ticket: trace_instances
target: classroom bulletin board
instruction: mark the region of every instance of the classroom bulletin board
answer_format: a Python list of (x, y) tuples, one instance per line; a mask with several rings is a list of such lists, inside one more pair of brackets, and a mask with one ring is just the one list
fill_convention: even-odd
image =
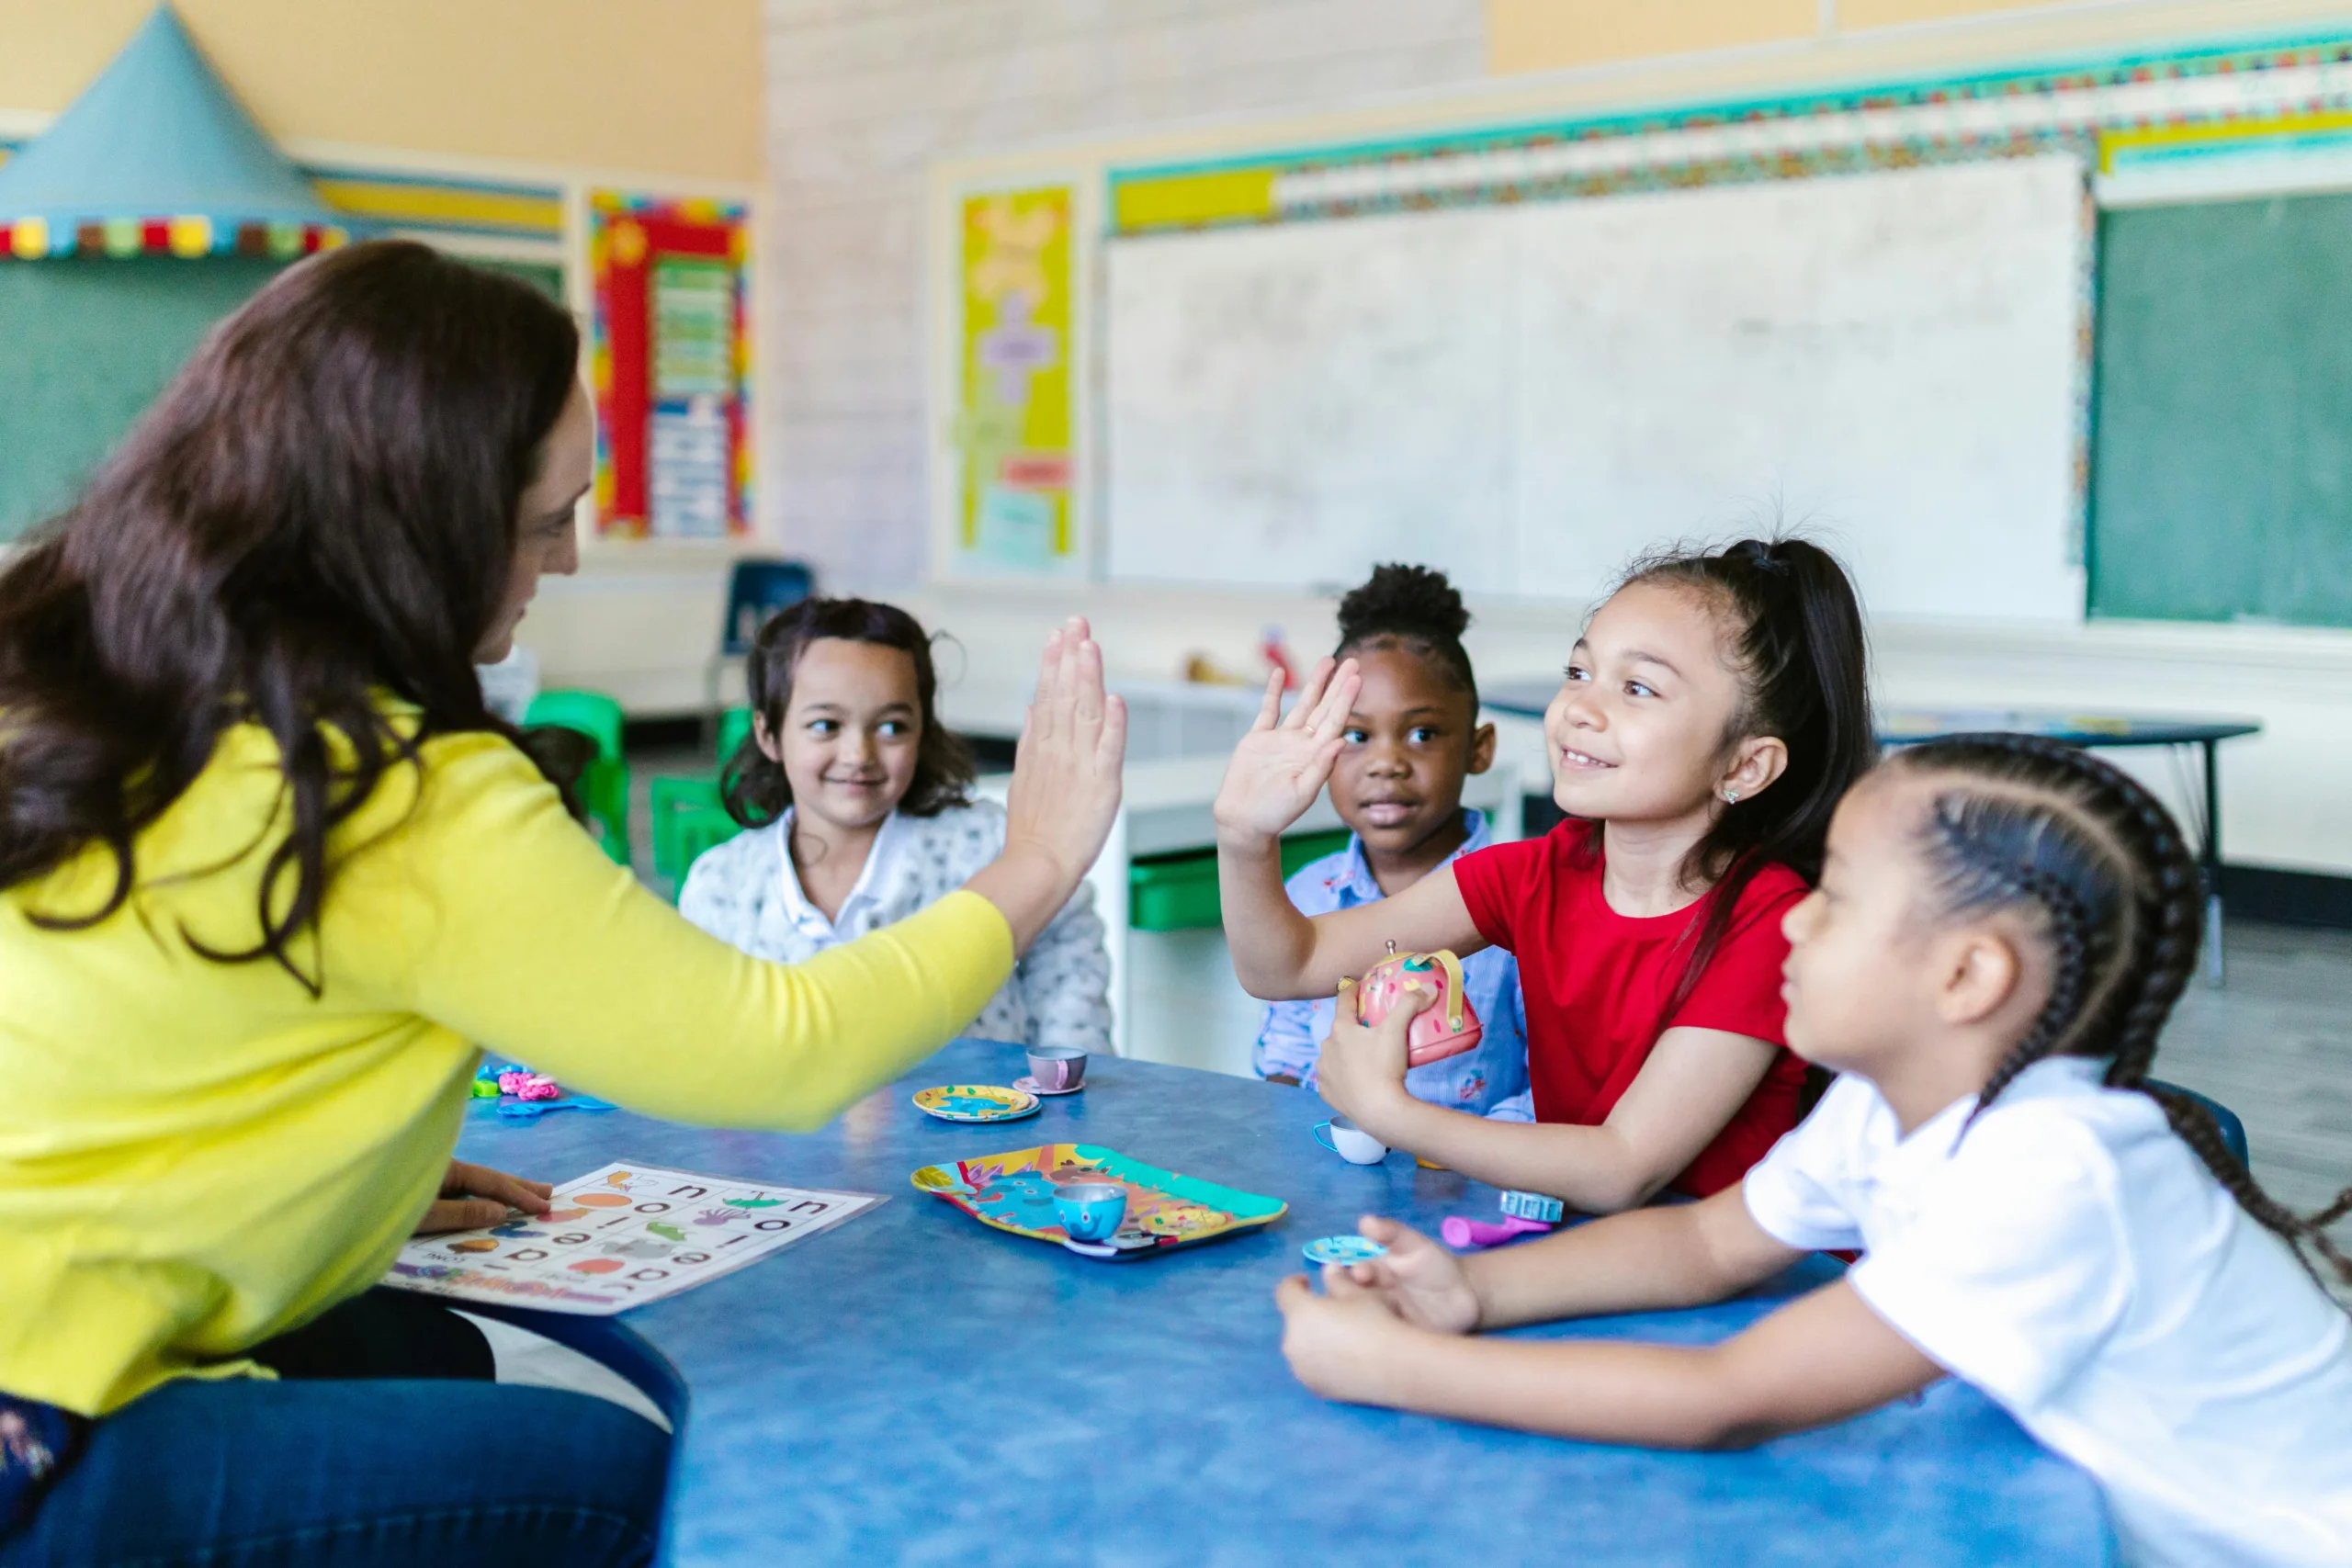
[[(1495, 209), (2053, 155), (2078, 159), (2087, 179), (2086, 217), (2141, 203), (2226, 203), (2236, 181), (2270, 181), (2284, 160), (2339, 168), (2294, 189), (2352, 189), (2352, 39), (2342, 30), (2155, 50), (2121, 48), (2076, 59), (1804, 92), (1729, 96), (1611, 112), (1531, 114), (1527, 90), (1498, 87), (1447, 103), (1335, 114), (1278, 127), (1144, 134), (1092, 151), (1041, 150), (1025, 166), (1063, 174), (1087, 220), (1073, 235), (1066, 387), (1076, 387), (1069, 464), (1079, 476), (1117, 471), (1119, 454), (1091, 449), (1108, 429), (1106, 344), (1120, 330), (1110, 315), (1109, 259), (1129, 243), (1205, 242), (1218, 231), (1338, 226), (1462, 209)], [(2102, 424), (2121, 416), (2095, 371), (2124, 363), (2129, 344), (2103, 326), (2101, 259), (2095, 246), (2083, 276), (2075, 343), (2085, 372), (2070, 414), (2077, 500), (2066, 550), (2088, 578), (2083, 613), (2352, 625), (2352, 584), (2338, 603), (2319, 604), (2289, 552), (2314, 547), (2309, 526), (2279, 533), (2279, 557), (2233, 577), (2246, 590), (2232, 601), (2176, 592), (2177, 572), (2147, 592), (2149, 551), (2196, 559), (2183, 534), (2198, 518), (2145, 512), (2129, 490), (2099, 476)], [(955, 540), (944, 570), (964, 573), (983, 537), (982, 468), (972, 463), (968, 416), (956, 423), (952, 457), (963, 484), (934, 489), (934, 537)], [(998, 155), (934, 170), (934, 233), (947, 225), (945, 203), (967, 221), (975, 185), (1017, 188), (1025, 164), (1019, 155)], [(1108, 558), (1101, 535), (1116, 525), (1086, 479), (1077, 488), (1072, 555), (1091, 567)], [(2352, 468), (2317, 431), (2255, 459), (2324, 467), (2352, 498)], [(935, 360), (933, 396), (967, 417), (973, 409), (974, 337), (967, 332), (952, 387)], [(969, 313), (972, 244), (933, 279)], [(2352, 555), (2352, 501), (2320, 531)], [(2098, 576), (2131, 562), (2136, 574), (2131, 592), (2103, 592)], [(2126, 332), (2147, 332), (2180, 312), (2136, 308)], [(2180, 373), (2186, 353), (2139, 355)], [(2343, 359), (2352, 363), (2352, 322), (2345, 322)], [(2230, 482), (2219, 468), (2202, 476), (2211, 486)], [(1481, 96), (1515, 107), (1481, 111)], [(2311, 328), (2334, 340), (2333, 321)]]
[(592, 374), (598, 411), (598, 454), (594, 491), (598, 534), (605, 538), (720, 540), (747, 536), (752, 530), (752, 456), (748, 212), (742, 204), (699, 199), (673, 200), (597, 188), (588, 196), (588, 250), (593, 288)]
[(960, 203), (958, 392), (953, 442), (957, 457), (955, 543), (958, 567), (977, 574), (1068, 575), (1084, 565), (1073, 509), (1073, 190), (1065, 184), (969, 195)]

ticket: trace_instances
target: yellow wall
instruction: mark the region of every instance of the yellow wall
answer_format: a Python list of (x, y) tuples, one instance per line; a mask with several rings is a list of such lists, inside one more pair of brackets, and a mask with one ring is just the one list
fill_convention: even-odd
[[(763, 35), (760, 0), (180, 0), (181, 18), (229, 85), (273, 138), (733, 182), (755, 181), (761, 170)], [(111, 58), (152, 8), (152, 0), (0, 0), (0, 109), (52, 113), (63, 108)]]
[[(2086, 7), (2080, 0), (1487, 0), (1490, 65), (1502, 74), (1607, 65), (1633, 59), (1686, 55), (1810, 39), (1847, 42), (1887, 28), (1971, 21), (2025, 23), (2089, 10), (2143, 14), (2152, 27), (2166, 27), (2168, 15), (2192, 8), (2163, 0), (2111, 0), (2104, 6)], [(2254, 14), (2283, 7), (2253, 4), (2246, 27), (2260, 26)], [(2111, 18), (2085, 17), (2086, 24), (2111, 23)]]
[(1640, 57), (1682, 53), (1812, 36), (1819, 29), (1818, 0), (1488, 0), (1490, 63), (1497, 72), (1509, 73), (1600, 63)]

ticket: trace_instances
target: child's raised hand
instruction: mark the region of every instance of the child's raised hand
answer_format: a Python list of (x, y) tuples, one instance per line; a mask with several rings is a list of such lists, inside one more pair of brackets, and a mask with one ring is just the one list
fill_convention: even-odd
[(1368, 1215), (1358, 1224), (1361, 1235), (1388, 1248), (1385, 1256), (1363, 1263), (1328, 1268), (1326, 1275), (1343, 1274), (1351, 1285), (1377, 1294), (1394, 1315), (1416, 1326), (1440, 1333), (1466, 1334), (1477, 1328), (1481, 1304), (1458, 1257), (1438, 1242), (1392, 1219)]
[(1344, 978), (1339, 986), (1331, 1026), (1323, 1043), (1317, 1065), (1317, 1089), (1324, 1100), (1369, 1133), (1386, 1141), (1386, 1111), (1411, 1098), (1405, 1086), (1408, 1062), (1408, 1029), (1413, 1018), (1436, 1000), (1436, 992), (1408, 980), (1380, 1023), (1370, 1027), (1357, 1021), (1356, 980)]
[(1287, 716), (1279, 716), (1283, 682), (1279, 671), (1270, 677), (1260, 716), (1233, 754), (1213, 807), (1219, 835), (1252, 844), (1279, 835), (1311, 807), (1326, 783), (1343, 743), (1343, 731), (1362, 683), (1354, 660), (1337, 664), (1329, 657), (1319, 661)]

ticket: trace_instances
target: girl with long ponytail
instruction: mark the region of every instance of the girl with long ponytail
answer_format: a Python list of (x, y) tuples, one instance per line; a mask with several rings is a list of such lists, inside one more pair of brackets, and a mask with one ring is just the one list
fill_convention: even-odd
[[(1787, 915), (1788, 1043), (1802, 1057), (1842, 1074), (1813, 1115), (1731, 1190), (1698, 1204), (1619, 1216), (1506, 1252), (1464, 1260), (1388, 1220), (1363, 1222), (1387, 1257), (1327, 1276), (1323, 1296), (1295, 1278), (1279, 1292), (1293, 1369), (1318, 1393), (1589, 1438), (1662, 1446), (1738, 1446), (1859, 1414), (1955, 1374), (2102, 1483), (2128, 1562), (2330, 1565), (2352, 1562), (2352, 1322), (2319, 1286), (2322, 1270), (2352, 1284), (2352, 1260), (2326, 1233), (2352, 1209), (2352, 1189), (2307, 1219), (2271, 1200), (2230, 1153), (2200, 1104), (2147, 1081), (2162, 1025), (2195, 967), (2202, 905), (2196, 863), (2177, 824), (2144, 787), (2087, 753), (2024, 735), (1984, 735), (1927, 744), (1897, 755), (1838, 807), (1819, 888)], [(1845, 1275), (1715, 1348), (1467, 1341), (1470, 1331), (1549, 1318), (1699, 1303), (1737, 1293), (1814, 1249), (1864, 1253)]]
[[(1216, 803), (1224, 921), (1243, 987), (1268, 1001), (1343, 994), (1317, 1063), (1317, 1091), (1377, 1138), (1500, 1187), (1548, 1192), (1588, 1213), (1629, 1209), (1668, 1187), (1701, 1197), (1730, 1186), (1798, 1120), (1806, 1070), (1782, 1045), (1781, 917), (1807, 891), (1835, 804), (1873, 758), (1860, 607), (1839, 563), (1813, 543), (1791, 537), (1643, 558), (1581, 628), (1544, 723), (1556, 802), (1570, 819), (1542, 839), (1471, 850), (1386, 898), (1308, 918), (1283, 897), (1276, 837), (1315, 800), (1352, 734), (1363, 731), (1358, 660), (1319, 670), (1287, 719), (1276, 724), (1276, 693), (1236, 754)], [(1398, 951), (1500, 949), (1517, 957), (1534, 1124), (1498, 1121), (1419, 1099), (1408, 1089), (1404, 1044), (1356, 1025), (1346, 987), (1393, 945)]]

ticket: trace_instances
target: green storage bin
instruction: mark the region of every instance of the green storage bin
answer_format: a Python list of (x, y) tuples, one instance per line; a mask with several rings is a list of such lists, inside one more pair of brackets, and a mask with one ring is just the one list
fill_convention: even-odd
[[(1222, 925), (1216, 851), (1207, 850), (1137, 858), (1131, 865), (1130, 929), (1147, 931), (1214, 929)], [(1280, 860), (1285, 878), (1308, 863), (1345, 848), (1351, 835), (1344, 829), (1286, 837), (1280, 841)]]

